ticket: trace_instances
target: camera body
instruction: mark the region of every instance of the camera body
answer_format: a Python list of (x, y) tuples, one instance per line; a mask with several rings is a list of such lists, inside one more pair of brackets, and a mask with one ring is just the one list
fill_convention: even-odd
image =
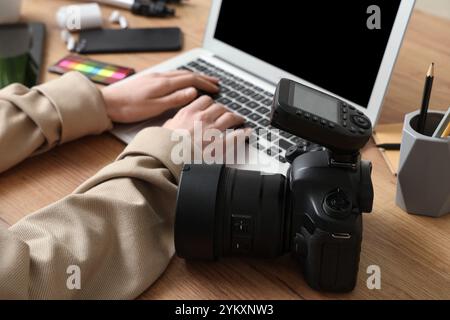
[(340, 292), (352, 290), (356, 283), (362, 239), (362, 212), (372, 212), (373, 198), (373, 189), (371, 179), (371, 163), (360, 159), (359, 149), (366, 144), (372, 133), (370, 120), (361, 112), (341, 100), (287, 79), (282, 79), (278, 84), (273, 104), (271, 120), (272, 125), (319, 144), (307, 144), (294, 147), (288, 150), (286, 157), (291, 163), (287, 178), (288, 184), (288, 192), (291, 196), (290, 223), (289, 249), (302, 264), (305, 277), (309, 285), (315, 289)]
[(290, 232), (289, 237), (289, 249), (302, 265), (305, 278), (311, 287), (320, 290), (339, 292), (351, 291), (356, 284), (362, 237), (362, 212), (368, 212), (372, 211), (373, 191), (370, 177), (371, 171), (371, 163), (358, 160), (354, 168), (341, 168), (330, 166), (332, 155), (328, 149), (319, 151), (309, 151), (297, 157), (293, 162), (288, 173), (287, 181), (290, 197), (290, 212), (287, 216), (291, 218), (287, 228)]
[(229, 168), (224, 165), (185, 165), (182, 172), (177, 198), (175, 229), (175, 249), (181, 258), (215, 260), (221, 256), (240, 255), (269, 258), (273, 258), (289, 252), (300, 261), (306, 281), (312, 287), (318, 290), (336, 292), (350, 292), (356, 285), (362, 238), (362, 213), (372, 211), (373, 191), (371, 179), (371, 163), (360, 159), (359, 149), (365, 144), (371, 135), (371, 125), (369, 119), (340, 100), (283, 78), (278, 85), (274, 98), (271, 119), (272, 125), (313, 142), (306, 142), (291, 148), (286, 152), (286, 158), (291, 164), (286, 177), (278, 174), (269, 175), (254, 171), (247, 171)]

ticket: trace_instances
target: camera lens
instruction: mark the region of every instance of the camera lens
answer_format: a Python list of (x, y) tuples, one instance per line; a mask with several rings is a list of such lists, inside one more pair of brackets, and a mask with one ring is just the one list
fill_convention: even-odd
[(180, 257), (190, 259), (215, 259), (221, 256), (239, 254), (269, 258), (278, 256), (287, 250), (285, 238), (288, 236), (286, 218), (287, 189), (285, 176), (279, 175), (264, 175), (259, 172), (238, 170), (220, 165), (186, 165), (183, 170), (177, 197), (177, 202), (175, 228), (175, 245), (177, 253)]

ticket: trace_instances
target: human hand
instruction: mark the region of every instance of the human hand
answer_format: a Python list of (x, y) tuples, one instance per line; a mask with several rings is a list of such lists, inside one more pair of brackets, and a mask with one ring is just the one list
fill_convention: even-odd
[[(215, 129), (223, 132), (227, 129), (240, 126), (245, 123), (245, 119), (238, 115), (230, 111), (224, 106), (222, 104), (216, 103), (208, 96), (202, 96), (178, 112), (173, 118), (168, 120), (162, 127), (174, 130), (179, 130), (188, 131), (191, 137), (198, 139), (198, 137), (194, 137), (194, 124), (201, 124), (202, 133), (204, 134), (210, 129)], [(225, 147), (228, 141), (232, 140), (236, 142), (240, 136), (244, 137), (244, 136), (248, 137), (252, 131), (249, 128), (236, 130), (222, 137), (217, 141), (207, 141), (204, 136), (201, 137), (201, 141), (192, 141), (196, 146), (205, 149), (205, 147), (213, 143), (216, 145), (221, 145), (225, 154)]]
[(144, 74), (136, 76), (135, 78), (106, 87), (101, 90), (103, 95), (106, 107), (106, 111), (109, 117), (113, 122), (126, 123), (136, 122), (148, 119), (159, 115), (170, 109), (178, 108), (188, 104), (198, 97), (198, 93), (197, 89), (210, 93), (217, 93), (219, 89), (218, 85), (219, 79), (182, 70), (163, 73)]
[(210, 96), (202, 96), (184, 108), (178, 111), (178, 112), (173, 118), (168, 120), (163, 126), (163, 127), (174, 130), (181, 129), (189, 131), (189, 133), (193, 134), (194, 126), (194, 122), (201, 123), (203, 131), (210, 129), (217, 129), (224, 132), (226, 129), (242, 125), (245, 121), (245, 119), (238, 115), (230, 111), (223, 105), (215, 102)]

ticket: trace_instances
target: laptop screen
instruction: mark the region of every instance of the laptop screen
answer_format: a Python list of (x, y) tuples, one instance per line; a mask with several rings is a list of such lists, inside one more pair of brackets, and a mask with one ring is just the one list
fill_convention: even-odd
[[(401, 0), (316, 1), (247, 1), (223, 0), (214, 37), (227, 44), (361, 106), (368, 107), (371, 95), (400, 4)], [(376, 4), (379, 9), (374, 11), (367, 8)]]

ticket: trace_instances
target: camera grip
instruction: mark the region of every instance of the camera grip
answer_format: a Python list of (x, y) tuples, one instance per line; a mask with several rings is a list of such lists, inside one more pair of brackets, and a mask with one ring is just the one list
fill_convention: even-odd
[(318, 290), (334, 292), (348, 292), (354, 289), (356, 284), (358, 271), (362, 237), (362, 222), (360, 227), (355, 233), (349, 234), (330, 233), (317, 228), (310, 234), (306, 228), (301, 227), (301, 234), (297, 233), (295, 240), (296, 251), (299, 256), (303, 266), (305, 279), (310, 286)]

